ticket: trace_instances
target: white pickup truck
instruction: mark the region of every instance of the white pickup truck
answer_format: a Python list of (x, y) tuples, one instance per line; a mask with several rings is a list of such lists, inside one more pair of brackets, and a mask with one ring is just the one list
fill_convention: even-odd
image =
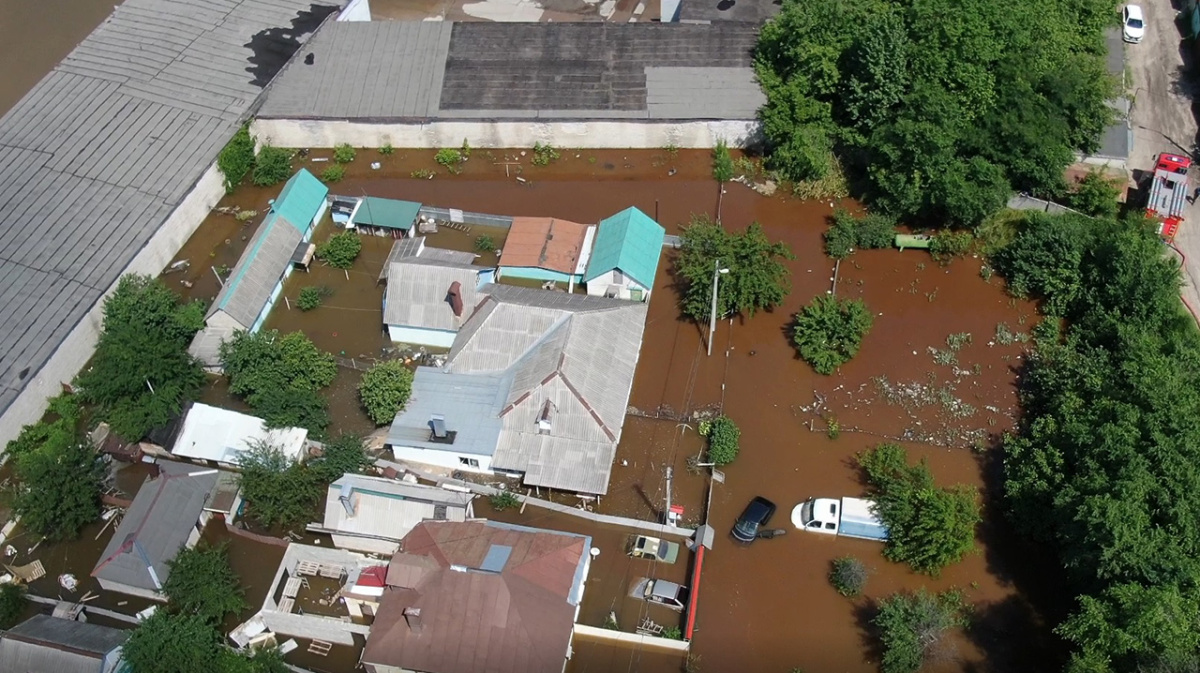
[(888, 529), (874, 512), (874, 502), (865, 499), (845, 497), (840, 499), (828, 498), (816, 498), (810, 499), (796, 506), (791, 513), (791, 520), (794, 526), (802, 530), (813, 532), (885, 542), (888, 538)]

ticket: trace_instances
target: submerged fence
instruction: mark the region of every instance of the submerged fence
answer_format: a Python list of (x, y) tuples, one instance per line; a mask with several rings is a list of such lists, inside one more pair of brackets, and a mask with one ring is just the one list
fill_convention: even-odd
[(510, 228), (514, 220), (511, 216), (496, 215), (477, 213), (453, 209), (446, 209), (422, 205), (418, 214), (440, 222), (448, 222), (482, 226), (491, 226), (505, 228)]

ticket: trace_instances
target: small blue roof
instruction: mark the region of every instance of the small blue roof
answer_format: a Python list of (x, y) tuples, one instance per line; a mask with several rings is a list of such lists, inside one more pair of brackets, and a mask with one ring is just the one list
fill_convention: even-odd
[(584, 279), (586, 283), (615, 268), (649, 289), (653, 285), (665, 235), (665, 229), (636, 207), (631, 207), (599, 222), (595, 241)]
[(492, 544), (490, 545), (485, 557), (481, 564), (479, 569), (485, 571), (498, 573), (503, 570), (512, 552), (512, 546)]
[(303, 234), (307, 232), (313, 220), (317, 215), (325, 201), (329, 190), (323, 183), (306, 169), (302, 167), (285, 185), (278, 198), (273, 202), (268, 220), (282, 218)]

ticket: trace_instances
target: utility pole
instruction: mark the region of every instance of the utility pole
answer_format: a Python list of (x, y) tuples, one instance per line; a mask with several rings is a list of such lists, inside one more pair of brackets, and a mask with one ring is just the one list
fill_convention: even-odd
[(707, 348), (707, 355), (711, 356), (712, 352), (712, 348), (716, 325), (717, 313), (718, 284), (720, 275), (730, 272), (729, 270), (721, 268), (719, 259), (715, 260), (712, 293), (710, 319), (710, 327)]
[(664, 511), (664, 523), (670, 523), (670, 513), (672, 502), (672, 490), (673, 466), (666, 466), (666, 507)]

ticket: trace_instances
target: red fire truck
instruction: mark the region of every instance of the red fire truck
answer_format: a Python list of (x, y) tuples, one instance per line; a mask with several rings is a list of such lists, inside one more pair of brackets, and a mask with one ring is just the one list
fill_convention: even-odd
[(1161, 237), (1168, 242), (1172, 241), (1184, 219), (1190, 187), (1188, 172), (1192, 163), (1190, 158), (1183, 156), (1163, 153), (1158, 156), (1152, 177), (1147, 208), (1147, 213), (1161, 221), (1159, 232)]

